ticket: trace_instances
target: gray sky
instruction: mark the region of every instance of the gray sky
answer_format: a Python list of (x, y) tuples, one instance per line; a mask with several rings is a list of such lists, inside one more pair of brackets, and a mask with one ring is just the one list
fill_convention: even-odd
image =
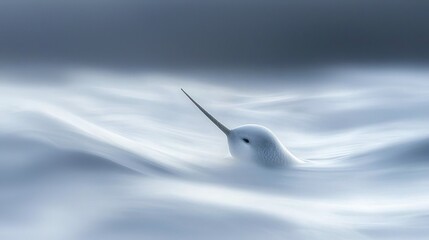
[(354, 63), (425, 63), (429, 60), (429, 1), (319, 0), (274, 1), (270, 0), (258, 1), (187, 1), (75, 0), (71, 1), (61, 0), (3, 0), (0, 4), (0, 64), (51, 64), (140, 69), (151, 68), (241, 68), (248, 69), (274, 67), (317, 66), (321, 64)]

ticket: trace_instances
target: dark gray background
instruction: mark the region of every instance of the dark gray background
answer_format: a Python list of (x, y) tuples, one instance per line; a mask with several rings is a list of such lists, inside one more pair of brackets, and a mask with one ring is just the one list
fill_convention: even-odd
[(332, 0), (310, 1), (306, 0), (264, 1), (143, 1), (123, 0), (119, 1), (81, 0), (68, 1), (62, 0), (41, 0), (35, 1), (8, 0), (0, 2), (0, 64), (50, 64), (88, 66), (107, 68), (160, 69), (236, 69), (312, 67), (342, 63), (365, 64), (381, 63), (424, 64), (429, 60), (429, 1), (386, 1), (362, 0), (356, 1)]

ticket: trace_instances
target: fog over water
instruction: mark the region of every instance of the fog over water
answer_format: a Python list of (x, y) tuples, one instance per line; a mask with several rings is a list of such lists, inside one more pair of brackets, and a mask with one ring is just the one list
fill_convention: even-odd
[[(405, 67), (331, 67), (319, 71), (290, 73), (278, 71), (268, 74), (238, 73), (232, 74), (145, 72), (114, 72), (84, 68), (43, 72), (8, 71), (4, 69), (0, 72), (0, 239), (302, 239), (427, 239), (429, 231), (429, 70)], [(269, 127), (290, 151), (308, 163), (299, 169), (269, 170), (253, 164), (232, 159), (228, 154), (226, 137), (179, 91), (183, 87), (202, 105), (228, 127), (236, 127), (250, 122)]]

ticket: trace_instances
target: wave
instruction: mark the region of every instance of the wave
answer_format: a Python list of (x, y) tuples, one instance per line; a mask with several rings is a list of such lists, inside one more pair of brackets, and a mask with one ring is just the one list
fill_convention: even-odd
[(346, 160), (342, 161), (341, 165), (353, 168), (372, 170), (392, 170), (394, 169), (405, 172), (412, 170), (423, 170), (427, 171), (429, 168), (429, 137), (420, 137), (418, 138), (394, 143), (363, 153), (361, 153)]

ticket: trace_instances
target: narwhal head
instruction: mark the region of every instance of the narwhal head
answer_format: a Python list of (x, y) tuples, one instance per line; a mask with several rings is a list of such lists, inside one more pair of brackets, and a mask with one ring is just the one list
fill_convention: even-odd
[(302, 161), (294, 156), (284, 147), (276, 136), (267, 128), (259, 125), (253, 124), (244, 125), (233, 129), (230, 129), (225, 126), (216, 119), (203, 108), (191, 97), (182, 89), (181, 89), (185, 94), (227, 137), (230, 154), (235, 158), (246, 161), (253, 161), (264, 166), (271, 167), (282, 167), (294, 165)]

